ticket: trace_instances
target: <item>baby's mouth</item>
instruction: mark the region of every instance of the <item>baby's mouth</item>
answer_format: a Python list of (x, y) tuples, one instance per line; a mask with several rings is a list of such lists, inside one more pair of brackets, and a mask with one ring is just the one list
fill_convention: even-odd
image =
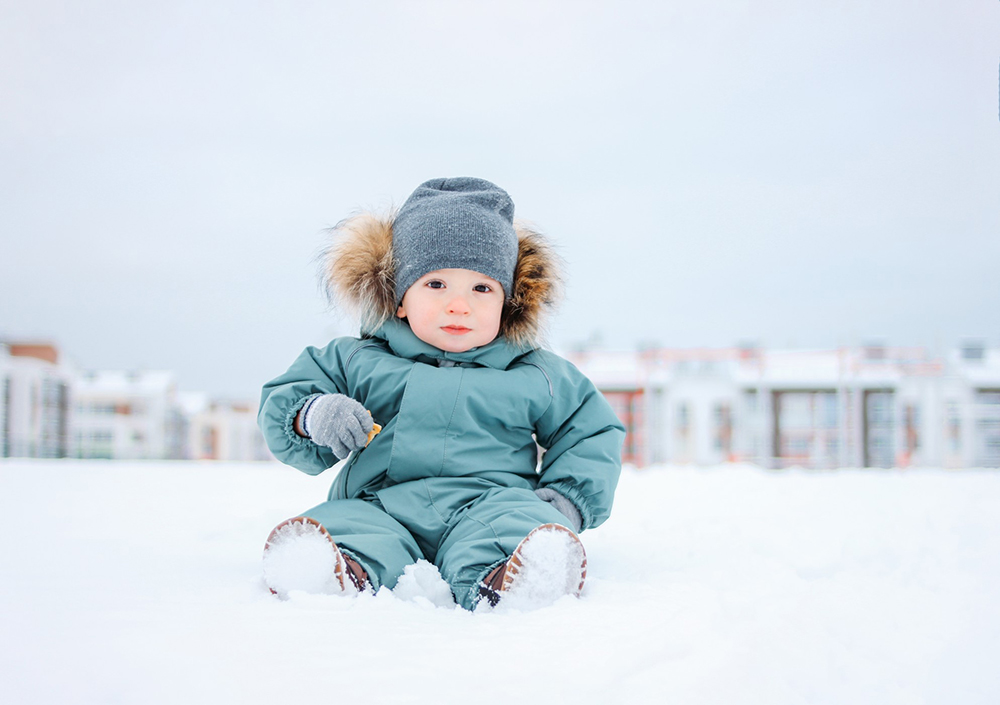
[(442, 327), (442, 330), (449, 334), (458, 335), (464, 334), (471, 331), (471, 329), (463, 326), (450, 325)]

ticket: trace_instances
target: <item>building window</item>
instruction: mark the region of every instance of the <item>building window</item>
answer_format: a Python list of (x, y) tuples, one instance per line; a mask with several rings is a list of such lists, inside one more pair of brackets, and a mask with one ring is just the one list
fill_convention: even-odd
[(688, 404), (682, 401), (677, 408), (677, 427), (679, 431), (686, 432), (690, 425), (690, 416)]
[(2, 395), (0, 395), (0, 405), (2, 405), (2, 427), (0, 427), (0, 457), (10, 457), (11, 450), (10, 445), (10, 383), (8, 377), (2, 377)]
[(728, 457), (731, 453), (732, 449), (732, 442), (733, 428), (731, 408), (728, 403), (721, 402), (714, 405), (713, 410), (713, 423), (714, 427), (713, 440), (713, 446), (715, 450), (724, 454)]
[(603, 394), (626, 429), (626, 438), (622, 450), (623, 462), (641, 464), (645, 452), (643, 432), (644, 428), (643, 407), (643, 391), (605, 391)]
[(840, 413), (840, 403), (836, 392), (829, 390), (792, 390), (774, 392), (775, 446), (780, 465), (802, 465), (808, 467), (834, 467), (838, 464)]
[(952, 455), (959, 455), (961, 452), (961, 425), (959, 405), (956, 401), (948, 401), (946, 407), (946, 431), (948, 452)]
[(206, 426), (201, 429), (200, 438), (201, 458), (206, 459), (218, 459), (218, 434), (216, 429), (210, 426)]
[(83, 415), (108, 416), (114, 415), (116, 411), (116, 407), (114, 403), (101, 402), (95, 401), (83, 401), (76, 404), (76, 410), (78, 414)]
[(868, 415), (868, 419), (871, 424), (878, 425), (883, 425), (891, 423), (892, 419), (892, 411), (891, 407), (892, 395), (887, 393), (876, 393), (874, 392), (869, 394)]
[(976, 420), (976, 464), (982, 467), (1000, 467), (1000, 390), (978, 390), (976, 394), (975, 414)]
[(817, 395), (817, 401), (819, 409), (817, 424), (820, 428), (829, 429), (836, 429), (839, 425), (839, 405), (836, 393), (821, 393)]
[(895, 431), (895, 421), (893, 412), (894, 400), (894, 395), (893, 391), (873, 390), (865, 390), (864, 395), (864, 412), (865, 456), (864, 463), (866, 467), (893, 467), (895, 463), (894, 448), (892, 439)]
[(676, 460), (680, 462), (690, 462), (693, 458), (692, 417), (690, 406), (688, 402), (681, 402), (676, 405), (675, 422), (676, 442), (677, 446), (675, 456)]
[(967, 341), (962, 345), (961, 352), (962, 359), (971, 362), (982, 362), (985, 357), (985, 342), (981, 341)]
[(907, 404), (904, 408), (904, 429), (905, 437), (904, 441), (906, 445), (905, 451), (910, 455), (920, 449), (920, 411), (919, 407), (913, 404)]

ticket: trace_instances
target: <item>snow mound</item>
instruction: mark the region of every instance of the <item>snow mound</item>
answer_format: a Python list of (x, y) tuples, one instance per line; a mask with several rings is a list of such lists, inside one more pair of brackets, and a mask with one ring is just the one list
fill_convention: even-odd
[(404, 569), (404, 573), (399, 579), (392, 593), (397, 599), (443, 608), (455, 608), (456, 604), (449, 586), (442, 578), (437, 567), (428, 561), (422, 559)]

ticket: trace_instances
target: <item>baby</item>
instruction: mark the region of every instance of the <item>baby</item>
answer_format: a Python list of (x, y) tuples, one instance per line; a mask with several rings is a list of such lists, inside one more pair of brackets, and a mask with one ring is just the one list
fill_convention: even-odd
[(271, 591), (282, 597), (292, 590), (346, 594), (394, 587), (405, 567), (423, 558), (437, 566), (459, 605), (469, 610), (526, 594), (543, 603), (581, 592), (587, 563), (578, 533), (607, 520), (619, 474), (624, 428), (595, 386), (568, 361), (539, 347), (541, 324), (559, 285), (555, 258), (543, 237), (513, 220), (515, 206), (506, 191), (483, 179), (434, 179), (421, 184), (393, 216), (356, 215), (340, 224), (324, 261), (324, 280), (331, 295), (358, 312), (362, 322), (360, 338), (337, 338), (323, 348), (308, 347), (285, 373), (264, 386), (258, 420), (269, 447), (279, 460), (314, 475), (345, 459), (325, 502), (274, 528), (264, 549), (264, 576)]

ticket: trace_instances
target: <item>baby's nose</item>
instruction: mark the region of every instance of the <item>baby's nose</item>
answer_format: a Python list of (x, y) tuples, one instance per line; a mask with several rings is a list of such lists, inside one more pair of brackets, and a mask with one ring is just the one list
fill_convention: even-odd
[(469, 309), (468, 305), (464, 297), (456, 297), (448, 304), (448, 312), (467, 312)]

